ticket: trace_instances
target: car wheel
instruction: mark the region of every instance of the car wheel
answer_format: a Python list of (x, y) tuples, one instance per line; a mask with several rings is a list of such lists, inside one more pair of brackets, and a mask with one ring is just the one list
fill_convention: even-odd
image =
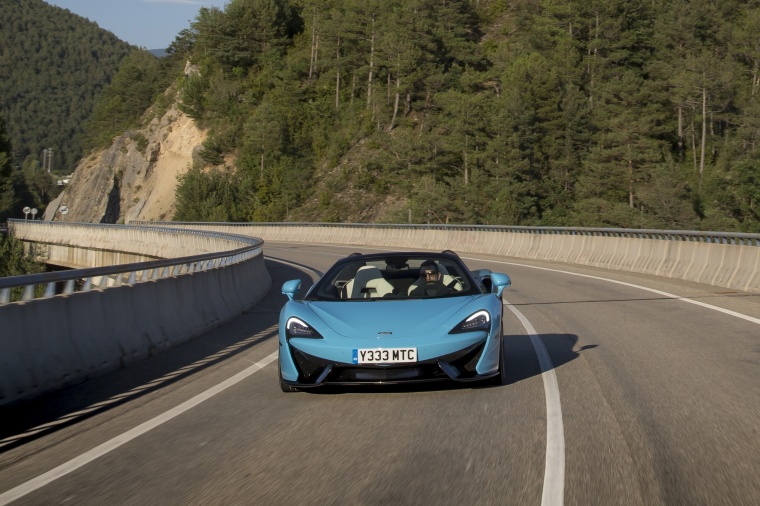
[(278, 375), (280, 386), (282, 391), (287, 393), (294, 392), (299, 392), (298, 388), (284, 382), (282, 377), (279, 358), (278, 356), (278, 365), (277, 363), (278, 371)]
[(504, 341), (505, 339), (502, 330), (502, 336), (500, 341), (499, 358), (499, 385), (506, 385), (508, 381), (506, 369), (505, 364), (505, 350)]

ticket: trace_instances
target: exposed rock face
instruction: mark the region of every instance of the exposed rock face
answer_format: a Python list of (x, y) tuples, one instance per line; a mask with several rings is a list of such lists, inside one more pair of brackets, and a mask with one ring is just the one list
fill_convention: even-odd
[[(128, 132), (115, 139), (112, 145), (105, 151), (93, 154), (81, 160), (65, 190), (47, 208), (44, 216), (45, 220), (98, 223), (121, 223), (133, 220), (170, 220), (174, 214), (177, 177), (185, 172), (196, 159), (207, 132), (200, 131), (191, 119), (178, 110), (175, 103), (160, 119), (154, 119), (145, 129)], [(62, 205), (68, 207), (68, 214), (64, 215), (57, 212)]]

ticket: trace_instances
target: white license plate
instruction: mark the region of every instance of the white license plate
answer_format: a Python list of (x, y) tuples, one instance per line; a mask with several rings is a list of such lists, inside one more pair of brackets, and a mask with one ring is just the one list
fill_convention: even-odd
[(379, 364), (402, 363), (412, 363), (417, 362), (417, 348), (378, 348), (374, 349), (353, 349), (353, 364)]

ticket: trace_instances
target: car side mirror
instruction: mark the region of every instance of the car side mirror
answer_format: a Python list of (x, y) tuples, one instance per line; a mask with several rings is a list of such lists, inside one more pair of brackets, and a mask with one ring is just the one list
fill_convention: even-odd
[(287, 296), (289, 300), (293, 300), (296, 293), (300, 292), (301, 282), (300, 278), (295, 280), (291, 280), (284, 283), (282, 287), (282, 293)]
[(491, 273), (490, 277), (491, 279), (491, 291), (500, 297), (504, 289), (504, 288), (511, 285), (511, 280), (509, 276), (503, 273)]

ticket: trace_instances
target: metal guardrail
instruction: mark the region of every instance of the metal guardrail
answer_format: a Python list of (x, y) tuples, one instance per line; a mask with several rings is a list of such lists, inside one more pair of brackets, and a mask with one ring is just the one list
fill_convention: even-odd
[[(128, 285), (219, 268), (244, 261), (261, 254), (264, 240), (246, 236), (186, 229), (172, 229), (167, 227), (76, 223), (77, 226), (105, 228), (132, 228), (160, 232), (170, 232), (182, 235), (192, 235), (213, 238), (234, 239), (245, 245), (238, 249), (171, 259), (165, 259), (101, 267), (69, 270), (49, 273), (33, 274), (0, 278), (0, 305), (7, 304), (17, 297), (22, 301), (51, 297), (58, 294), (67, 294), (90, 291), (94, 288)], [(73, 223), (62, 223), (61, 226), (69, 226)], [(12, 222), (21, 220), (8, 220), (12, 229)]]
[[(268, 222), (246, 223), (208, 222), (165, 222), (167, 226), (175, 225), (182, 226), (201, 225), (236, 227), (252, 226), (303, 227), (321, 227), (414, 229), (419, 230), (453, 230), (487, 232), (504, 232), (549, 235), (554, 234), (588, 236), (641, 238), (646, 239), (680, 241), (755, 246), (760, 246), (760, 234), (731, 232), (712, 232), (673, 230), (604, 228), (546, 227), (487, 225), (447, 225), (425, 224), (369, 224), (347, 223)], [(145, 225), (155, 222), (133, 221), (132, 224)]]

